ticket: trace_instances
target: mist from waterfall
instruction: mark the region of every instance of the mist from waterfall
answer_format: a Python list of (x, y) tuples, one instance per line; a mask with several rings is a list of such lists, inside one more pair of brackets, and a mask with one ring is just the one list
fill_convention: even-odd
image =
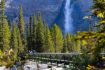
[(65, 15), (65, 33), (73, 33), (73, 23), (72, 25), (73, 20), (71, 14), (72, 16), (72, 12), (73, 8), (72, 10), (71, 0), (66, 0), (65, 9), (64, 13)]

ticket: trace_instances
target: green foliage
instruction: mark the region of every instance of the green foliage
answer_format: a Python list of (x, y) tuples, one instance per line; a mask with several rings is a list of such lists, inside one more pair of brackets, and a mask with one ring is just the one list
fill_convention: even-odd
[(36, 51), (39, 52), (44, 52), (44, 42), (45, 40), (44, 37), (45, 39), (44, 34), (45, 30), (44, 32), (44, 26), (43, 21), (41, 15), (39, 15), (38, 18), (38, 22), (36, 32), (36, 48), (37, 46)]
[(62, 53), (67, 53), (68, 51), (67, 45), (66, 38), (64, 38), (63, 49), (62, 48)]
[(96, 42), (94, 38), (95, 33), (93, 32), (80, 32), (77, 34), (77, 38), (81, 48), (81, 52), (85, 50), (86, 51), (89, 53), (93, 52), (93, 50), (95, 47), (95, 42)]
[(19, 17), (19, 29), (22, 35), (23, 33), (24, 35), (24, 21), (22, 9), (22, 6), (20, 6), (20, 10)]
[(21, 53), (22, 51), (23, 53), (24, 47), (22, 45), (22, 40), (20, 34), (20, 32), (15, 23), (12, 30), (11, 39), (11, 48), (15, 51), (15, 55), (17, 55)]
[[(105, 42), (105, 0), (93, 0), (94, 4), (93, 8), (93, 15), (98, 18), (98, 19), (96, 27), (99, 29), (95, 32), (91, 31), (87, 32), (78, 32), (77, 35), (63, 34), (60, 28), (60, 27), (55, 24), (54, 24), (53, 28), (52, 26), (50, 31), (50, 28), (44, 22), (41, 15), (39, 13), (38, 16), (30, 17), (30, 21), (28, 25), (28, 29), (27, 27), (25, 31), (25, 24), (23, 16), (22, 7), (21, 5), (20, 8), (18, 27), (15, 23), (14, 25), (10, 27), (5, 17), (5, 1), (3, 0), (1, 2), (1, 9), (0, 20), (0, 65), (5, 65), (8, 67), (12, 65), (17, 59), (19, 54), (21, 54), (26, 46), (25, 39), (25, 33), (27, 29), (27, 44), (28, 50), (34, 50), (38, 52), (46, 52), (57, 53), (64, 52), (62, 53), (75, 52), (80, 52), (84, 54), (80, 57), (76, 58), (74, 58), (74, 65), (76, 62), (80, 62), (80, 65), (74, 67), (77, 67), (77, 69), (82, 68), (80, 69), (85, 69), (88, 64), (94, 62), (97, 64), (101, 59), (101, 58), (100, 54), (105, 47), (104, 48)], [(88, 53), (92, 53), (93, 55), (88, 57)], [(26, 58), (28, 58), (28, 54), (27, 53)], [(11, 40), (11, 44), (10, 42)]]
[(18, 37), (17, 31), (17, 27), (15, 23), (12, 30), (11, 39), (11, 47), (14, 51), (15, 49), (15, 54), (19, 53), (18, 52), (18, 40), (17, 35)]
[(4, 50), (3, 49), (3, 34), (4, 30), (3, 32), (4, 26), (4, 24), (6, 20), (5, 21), (4, 9), (5, 11), (4, 4), (5, 6), (5, 1), (3, 0), (1, 0), (1, 8), (0, 21), (0, 49)]
[(93, 53), (94, 53), (94, 60), (97, 64), (100, 59), (101, 61), (100, 53), (103, 51), (101, 50), (105, 48), (104, 46), (105, 44), (105, 21), (104, 23), (105, 19), (105, 0), (94, 0), (94, 4), (93, 9), (97, 9), (98, 10), (94, 10), (93, 15), (94, 15), (99, 19), (97, 28), (99, 29), (97, 33), (95, 34), (96, 42), (95, 44), (96, 46)]
[(3, 45), (4, 51), (9, 50), (10, 46), (10, 37), (11, 35), (10, 28), (6, 19), (4, 21), (3, 34)]
[(17, 39), (18, 43), (18, 47), (17, 51), (18, 49), (18, 54), (22, 53), (24, 51), (24, 47), (22, 41), (21, 35), (18, 27), (17, 29), (17, 36), (18, 34)]
[(74, 37), (72, 35), (68, 34), (67, 34), (65, 38), (66, 38), (66, 40), (67, 48), (69, 52), (73, 52), (74, 50), (75, 44), (74, 46), (75, 42), (74, 41)]
[(95, 32), (92, 31), (88, 32), (79, 32), (77, 35), (77, 39), (79, 42), (81, 48), (81, 52), (86, 51), (84, 52), (89, 53), (94, 54), (89, 58), (91, 61), (90, 65), (91, 64), (95, 65), (93, 66), (98, 66), (96, 65), (100, 63), (99, 62), (102, 60), (102, 56), (101, 58), (100, 54), (105, 47), (104, 48), (105, 42), (105, 0), (93, 0), (94, 4), (92, 9), (93, 15), (94, 17), (98, 18), (98, 20), (96, 26), (98, 30)]
[(63, 48), (63, 37), (61, 29), (55, 24), (54, 25), (51, 32), (52, 32), (52, 36), (54, 44), (55, 52), (61, 52), (61, 51)]
[(64, 45), (63, 50), (66, 52), (70, 52), (68, 53), (73, 52), (79, 52), (79, 49), (77, 45), (76, 46), (77, 42), (75, 39), (75, 36), (74, 36), (70, 34), (66, 34), (66, 36), (64, 38)]
[(36, 49), (36, 33), (37, 23), (37, 19), (35, 15), (34, 14), (33, 21), (33, 36), (32, 41), (33, 39), (33, 49)]
[(20, 33), (22, 39), (22, 43), (24, 47), (25, 45), (25, 26), (24, 28), (25, 25), (23, 15), (22, 6), (20, 6), (20, 10), (19, 17), (19, 24), (18, 25)]
[(2, 19), (5, 15), (5, 0), (1, 0), (1, 3), (2, 13), (1, 17), (2, 15)]
[[(28, 50), (32, 50), (34, 45), (33, 44), (33, 40), (35, 40), (34, 36), (32, 35), (35, 35), (37, 33), (34, 34), (33, 30), (34, 32), (34, 29), (31, 28), (34, 28), (34, 24), (32, 24), (32, 17), (31, 15), (30, 20), (28, 27), (28, 39), (27, 37), (28, 43)], [(32, 27), (32, 25), (33, 25), (33, 26)], [(35, 30), (35, 31), (36, 31), (37, 30)]]
[(52, 39), (51, 33), (47, 25), (46, 24), (45, 33), (45, 48), (44, 46), (45, 50), (44, 48), (45, 52), (54, 52), (54, 45)]

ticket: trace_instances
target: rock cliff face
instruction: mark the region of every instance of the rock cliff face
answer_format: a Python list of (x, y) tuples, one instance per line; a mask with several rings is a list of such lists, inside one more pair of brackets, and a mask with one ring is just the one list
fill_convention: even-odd
[[(60, 26), (63, 31), (64, 31), (64, 27), (65, 13), (64, 14), (65, 8), (64, 10), (65, 6), (65, 1), (67, 0), (6, 0), (6, 14), (11, 21), (16, 20), (18, 16), (19, 12), (19, 5), (22, 5), (24, 14), (25, 21), (26, 20), (30, 17), (28, 16), (30, 16), (37, 13), (39, 11), (41, 12), (42, 16), (43, 17), (45, 22), (48, 23), (49, 26), (51, 26), (55, 23), (56, 23)], [(82, 17), (89, 14), (89, 12), (87, 12), (89, 8), (92, 4), (92, 1), (90, 0), (85, 0), (87, 1), (83, 0), (72, 0), (73, 10), (72, 15), (71, 15), (73, 19), (73, 25), (75, 29), (75, 31), (78, 31), (79, 26), (86, 26), (88, 25), (84, 25), (83, 22), (85, 20), (81, 19), (84, 18)], [(86, 28), (82, 28), (85, 29), (86, 31)]]

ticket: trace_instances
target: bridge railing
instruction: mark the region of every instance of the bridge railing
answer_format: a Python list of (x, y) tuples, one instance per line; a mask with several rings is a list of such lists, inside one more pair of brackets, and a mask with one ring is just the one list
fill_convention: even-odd
[[(69, 60), (69, 61), (74, 57), (75, 58), (76, 57), (80, 57), (85, 54), (82, 53), (77, 53), (73, 52), (75, 53), (35, 53), (35, 54), (30, 56), (31, 59), (35, 58), (39, 58), (42, 59), (42, 58), (46, 59), (50, 59), (50, 60), (52, 59), (57, 60), (55, 59), (60, 60), (58, 59), (63, 60)], [(105, 53), (101, 53), (99, 54), (103, 57), (105, 57)], [(92, 53), (88, 53), (87, 56), (92, 56), (93, 54)], [(85, 56), (86, 56), (87, 55), (85, 55)]]
[[(83, 68), (83, 63), (84, 59), (92, 58), (91, 57), (92, 53), (87, 53), (89, 54), (85, 55), (86, 57), (82, 56), (85, 54), (81, 53), (77, 53), (73, 52), (75, 53), (35, 53), (35, 54), (30, 56), (30, 59), (33, 59), (39, 62), (44, 63), (42, 62), (46, 63), (44, 62), (49, 63), (49, 61), (52, 65), (52, 63), (56, 63), (58, 65), (60, 62), (62, 64), (63, 62), (65, 68), (65, 65), (70, 65), (70, 64), (78, 69), (78, 68)], [(105, 57), (105, 53), (100, 53), (100, 55)], [(88, 56), (89, 57), (87, 57), (87, 56)], [(87, 60), (87, 62), (88, 62), (88, 61)], [(82, 69), (82, 70), (83, 70), (84, 69)]]

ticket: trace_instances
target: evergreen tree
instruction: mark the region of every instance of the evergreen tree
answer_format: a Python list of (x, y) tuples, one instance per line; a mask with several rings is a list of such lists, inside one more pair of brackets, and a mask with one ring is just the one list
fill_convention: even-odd
[(17, 27), (15, 23), (13, 26), (11, 37), (11, 47), (15, 52), (16, 55), (20, 54), (24, 49), (24, 47), (22, 45), (22, 41), (19, 29)]
[(24, 50), (24, 49), (21, 36), (19, 29), (20, 28), (17, 28), (17, 32), (18, 36), (17, 35), (18, 43), (18, 54), (23, 52)]
[(73, 52), (74, 43), (73, 38), (73, 36), (69, 34), (67, 34), (64, 39), (64, 41), (65, 45), (68, 50), (68, 52)]
[(105, 0), (93, 0), (94, 3), (92, 13), (93, 11), (93, 16), (94, 16), (98, 18), (98, 24), (96, 26), (98, 29), (97, 33), (94, 35), (94, 38), (96, 42), (95, 44), (96, 46), (93, 53), (94, 55), (94, 59), (96, 63), (94, 64), (97, 64), (101, 59), (101, 58), (100, 54), (105, 47), (104, 44), (105, 46)]
[(1, 0), (1, 4), (0, 17), (0, 49), (3, 50), (3, 21), (4, 17), (3, 19), (4, 15), (4, 0)]
[(19, 13), (20, 11), (19, 16), (19, 25), (18, 23), (20, 33), (22, 40), (23, 46), (25, 46), (25, 28), (24, 30), (25, 26), (24, 28), (25, 25), (23, 16), (22, 7), (23, 6), (20, 6), (20, 9)]
[(3, 26), (4, 22), (3, 24), (4, 16), (4, 3), (5, 5), (4, 0), (1, 0), (1, 4), (0, 17), (0, 49), (3, 50)]
[(47, 25), (44, 27), (46, 27), (45, 30), (45, 44), (44, 51), (47, 52), (54, 52), (54, 45), (52, 39), (51, 33)]
[(75, 40), (75, 44), (74, 42), (75, 46), (74, 51), (77, 52), (81, 53), (79, 52), (81, 52), (81, 41), (79, 40)]
[(62, 53), (67, 53), (68, 51), (66, 38), (64, 38), (63, 49), (62, 48)]
[(11, 35), (10, 28), (6, 19), (5, 18), (4, 22), (3, 26), (4, 24), (3, 31), (3, 47), (4, 51), (11, 49), (10, 48), (10, 37)]
[(69, 33), (65, 35), (64, 40), (64, 44), (63, 51), (66, 52), (78, 52), (79, 50), (79, 49), (76, 45), (77, 41), (76, 43), (75, 38), (72, 34), (71, 36)]
[(1, 0), (1, 15), (3, 19), (5, 15), (5, 0)]
[(35, 15), (34, 14), (33, 21), (33, 38), (32, 36), (33, 44), (33, 48), (35, 51), (36, 47), (36, 33), (37, 23), (37, 19)]
[(44, 31), (44, 26), (42, 18), (40, 14), (38, 16), (38, 22), (36, 30), (36, 51), (39, 52), (44, 52), (44, 41), (45, 41), (44, 37), (44, 33), (45, 29)]
[(15, 52), (16, 55), (18, 52), (18, 40), (17, 27), (15, 23), (13, 26), (11, 37), (11, 47)]
[(63, 48), (63, 37), (61, 29), (55, 24), (54, 25), (52, 29), (52, 35), (54, 44), (55, 52), (61, 52)]
[(66, 39), (67, 47), (69, 52), (73, 52), (73, 43), (72, 36), (68, 34), (66, 35)]
[(8, 23), (5, 16), (5, 1), (3, 0), (1, 0), (1, 6), (0, 19), (0, 49), (5, 51), (9, 49), (10, 41), (10, 31)]
[(33, 33), (32, 27), (33, 29), (32, 24), (32, 15), (30, 18), (28, 29), (28, 49), (31, 50), (33, 49), (33, 40), (32, 42), (33, 36), (32, 37)]

